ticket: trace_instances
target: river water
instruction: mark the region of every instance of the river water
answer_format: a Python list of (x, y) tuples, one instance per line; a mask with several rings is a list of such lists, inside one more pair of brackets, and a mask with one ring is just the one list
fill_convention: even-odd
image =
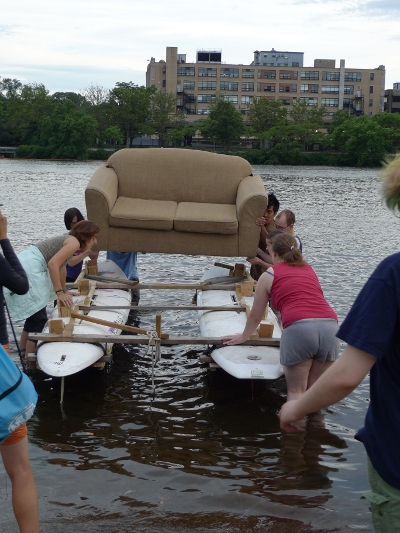
[[(30, 374), (39, 394), (38, 408), (29, 424), (31, 460), (39, 492), (42, 532), (170, 532), (320, 532), (372, 531), (368, 504), (362, 493), (368, 490), (364, 447), (353, 439), (354, 432), (362, 425), (368, 401), (368, 381), (363, 382), (350, 396), (308, 422), (306, 433), (290, 435), (280, 433), (277, 413), (286, 396), (283, 380), (268, 388), (264, 382), (237, 381), (220, 371), (212, 373), (197, 360), (202, 352), (200, 346), (163, 348), (163, 357), (156, 369), (156, 392), (151, 388), (151, 359), (144, 348), (119, 344), (114, 350), (114, 362), (107, 373), (91, 369), (66, 380), (65, 403), (60, 407), (60, 382), (37, 371)], [(380, 203), (378, 171), (346, 168), (255, 166), (254, 171), (262, 175), (268, 190), (274, 191), (284, 207), (296, 212), (296, 229), (304, 244), (305, 256), (317, 272), (327, 298), (343, 320), (359, 290), (379, 261), (400, 248), (400, 222)], [(0, 203), (9, 223), (9, 236), (17, 252), (40, 239), (63, 232), (63, 212), (73, 205), (85, 212), (84, 189), (99, 162), (63, 162), (0, 160)], [(139, 254), (140, 281), (196, 282), (216, 258), (172, 255)], [(199, 334), (196, 312), (163, 312), (163, 329), (173, 334)], [(15, 532), (9, 481), (0, 465), (0, 531)], [(187, 291), (142, 291), (140, 303), (191, 304)], [(131, 313), (130, 324), (154, 328), (154, 317), (147, 313)], [(16, 324), (18, 336), (22, 326)]]

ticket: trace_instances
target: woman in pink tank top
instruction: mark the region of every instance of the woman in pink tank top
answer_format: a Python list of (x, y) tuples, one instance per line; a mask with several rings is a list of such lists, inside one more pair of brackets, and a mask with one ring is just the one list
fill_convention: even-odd
[(288, 400), (296, 399), (306, 391), (338, 357), (339, 349), (339, 341), (336, 336), (338, 328), (337, 315), (324, 297), (322, 289), (316, 274), (310, 265), (304, 260), (294, 237), (288, 234), (281, 232), (267, 238), (267, 248), (275, 264), (260, 277), (256, 287), (254, 303), (242, 333), (224, 337), (225, 344), (230, 345), (240, 344), (248, 340), (262, 319), (267, 304), (270, 299), (273, 308), (281, 314), (283, 332), (281, 337), (280, 352), (281, 362), (286, 376)]

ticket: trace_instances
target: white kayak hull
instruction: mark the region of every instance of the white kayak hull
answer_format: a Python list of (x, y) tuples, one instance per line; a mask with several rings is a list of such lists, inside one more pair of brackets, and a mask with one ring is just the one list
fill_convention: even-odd
[[(283, 369), (280, 363), (279, 348), (274, 347), (234, 345), (215, 349), (211, 354), (212, 359), (229, 374), (239, 379), (254, 379), (275, 380), (283, 375)], [(199, 322), (201, 335), (207, 337), (218, 337), (243, 332), (247, 317), (245, 312), (225, 311), (199, 311)], [(235, 291), (199, 291), (197, 303), (203, 306), (225, 306), (240, 305)], [(220, 267), (213, 267), (205, 273), (202, 279), (206, 280), (212, 278), (227, 276), (228, 270)], [(272, 339), (280, 339), (281, 331), (274, 313), (269, 309), (267, 320), (275, 325)], [(251, 307), (254, 297), (244, 297), (247, 304)]]
[[(37, 351), (37, 363), (39, 368), (48, 375), (56, 377), (65, 377), (76, 373), (92, 365), (106, 354), (111, 353), (113, 343), (103, 344), (98, 344), (66, 342), (47, 342), (39, 345)], [(114, 329), (107, 326), (85, 322), (75, 318), (74, 330), (75, 334), (110, 335), (119, 335), (122, 331), (117, 327), (126, 323), (129, 315), (129, 309), (98, 310), (90, 310), (88, 316), (105, 320), (116, 323)], [(106, 306), (113, 306), (121, 304), (121, 306), (129, 306), (131, 302), (130, 291), (118, 289), (96, 289), (91, 305)], [(125, 274), (114, 262), (107, 260), (99, 264), (99, 275), (121, 279), (126, 279)], [(85, 300), (86, 296), (74, 297), (74, 305), (80, 304)], [(56, 307), (49, 318), (58, 318), (58, 312)], [(63, 318), (64, 323), (68, 324), (70, 318)], [(42, 332), (48, 333), (48, 323)]]

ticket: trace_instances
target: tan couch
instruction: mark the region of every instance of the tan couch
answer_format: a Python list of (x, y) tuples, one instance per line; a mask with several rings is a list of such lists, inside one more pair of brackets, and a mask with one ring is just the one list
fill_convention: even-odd
[(231, 257), (256, 255), (259, 236), (259, 229), (254, 220), (263, 214), (267, 205), (267, 196), (260, 176), (252, 174), (251, 165), (241, 157), (221, 155), (208, 152), (179, 149), (156, 148), (152, 149), (123, 149), (110, 156), (107, 165), (100, 166), (95, 172), (87, 186), (85, 194), (88, 218), (101, 228), (98, 241), (99, 249), (104, 250), (174, 253), (192, 255), (211, 255)]

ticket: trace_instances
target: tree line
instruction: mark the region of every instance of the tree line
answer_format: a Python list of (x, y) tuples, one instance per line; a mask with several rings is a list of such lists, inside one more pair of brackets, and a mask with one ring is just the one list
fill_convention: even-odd
[[(318, 163), (359, 166), (378, 166), (387, 153), (397, 152), (400, 145), (400, 114), (379, 113), (373, 116), (363, 115), (356, 117), (343, 110), (334, 113), (330, 124), (325, 124), (326, 108), (307, 105), (305, 101), (296, 100), (289, 111), (280, 101), (262, 97), (256, 98), (243, 110), (246, 116), (219, 92), (210, 107), (208, 115), (194, 125), (187, 122), (183, 113), (176, 109), (176, 95), (158, 92), (154, 86), (149, 88), (129, 82), (118, 82), (111, 91), (95, 84), (79, 92), (57, 92), (51, 95), (43, 84), (22, 84), (18, 79), (0, 78), (0, 146), (18, 146), (17, 157), (86, 159), (89, 148), (98, 147), (97, 153), (91, 151), (91, 157), (108, 158), (104, 146), (131, 146), (134, 137), (143, 134), (154, 134), (159, 137), (161, 145), (179, 146), (189, 144), (196, 131), (215, 145), (229, 151), (234, 149), (253, 163), (296, 164), (311, 161), (303, 156), (319, 148), (314, 160)], [(244, 138), (252, 140), (253, 150), (241, 150), (240, 146)]]

